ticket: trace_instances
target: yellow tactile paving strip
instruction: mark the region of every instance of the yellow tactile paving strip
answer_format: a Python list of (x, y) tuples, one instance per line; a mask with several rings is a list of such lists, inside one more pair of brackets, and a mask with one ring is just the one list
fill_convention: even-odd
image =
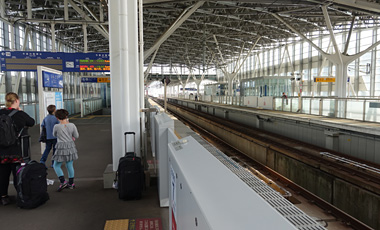
[(108, 220), (105, 225), (104, 230), (128, 230), (129, 226), (129, 219), (122, 219), (120, 220)]

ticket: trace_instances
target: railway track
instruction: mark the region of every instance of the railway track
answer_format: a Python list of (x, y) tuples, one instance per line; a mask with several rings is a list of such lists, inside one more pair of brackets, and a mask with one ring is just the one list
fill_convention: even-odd
[(366, 183), (369, 183), (380, 191), (380, 174), (379, 165), (376, 165), (353, 158), (345, 158), (339, 153), (316, 146), (301, 142), (296, 140), (272, 133), (267, 132), (256, 128), (250, 127), (205, 113), (183, 106), (171, 103), (168, 103), (171, 105), (191, 113), (197, 116), (201, 119), (206, 119), (211, 123), (215, 123), (237, 135), (252, 141), (256, 141), (266, 147), (291, 156), (296, 156), (300, 158), (307, 158), (323, 165), (328, 166), (334, 169), (339, 169), (340, 172), (350, 176), (353, 176)]
[[(305, 157), (329, 166), (338, 168), (352, 175), (360, 177), (368, 182), (376, 183), (380, 182), (380, 175), (377, 168), (366, 164), (337, 156), (328, 152), (324, 149), (314, 146), (307, 148), (304, 143), (280, 136), (249, 127), (245, 127), (239, 124), (182, 106), (176, 104), (170, 103), (171, 105), (191, 113), (204, 119), (212, 119), (208, 122), (215, 122), (224, 126), (234, 132), (239, 132), (241, 137), (246, 138), (252, 138), (266, 146), (277, 150), (286, 151), (290, 151), (300, 157)], [(276, 183), (280, 183), (286, 188), (290, 189), (310, 202), (315, 204), (326, 212), (332, 215), (354, 229), (372, 229), (372, 228), (355, 218), (329, 203), (310, 192), (263, 164), (247, 156), (247, 155), (207, 130), (186, 118), (175, 110), (168, 110), (184, 123), (191, 127), (195, 131), (208, 141), (234, 160), (255, 174), (257, 169), (261, 173), (270, 178)], [(277, 185), (271, 186), (271, 180), (268, 185), (282, 193), (285, 197), (289, 196), (286, 192), (282, 192), (277, 189)], [(158, 104), (163, 104), (162, 101), (155, 100)]]

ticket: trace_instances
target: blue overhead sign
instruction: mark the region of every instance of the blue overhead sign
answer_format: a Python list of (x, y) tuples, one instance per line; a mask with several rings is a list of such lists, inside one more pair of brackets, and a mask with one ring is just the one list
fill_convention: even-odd
[(109, 72), (110, 68), (109, 53), (65, 53), (65, 61), (63, 69), (64, 72)]
[(43, 87), (59, 88), (63, 88), (63, 77), (61, 74), (57, 74), (44, 71), (42, 71)]
[(109, 72), (110, 68), (109, 53), (75, 53), (53, 52), (43, 52), (21, 51), (0, 51), (0, 61), (1, 71), (37, 71), (37, 66), (44, 66), (65, 72)]
[(82, 83), (97, 83), (98, 81), (96, 77), (82, 77), (81, 80)]
[(37, 66), (42, 65), (54, 69), (58, 70), (62, 70), (62, 66), (64, 53), (42, 52), (20, 51), (1, 51), (0, 54), (1, 71), (37, 71)]

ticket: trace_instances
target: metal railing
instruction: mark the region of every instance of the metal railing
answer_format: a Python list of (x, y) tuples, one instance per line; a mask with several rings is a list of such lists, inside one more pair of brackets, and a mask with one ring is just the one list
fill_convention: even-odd
[(92, 98), (90, 99), (84, 99), (83, 102), (83, 116), (85, 116), (92, 113), (102, 109), (103, 108), (102, 103), (102, 99), (100, 98)]
[[(348, 98), (326, 97), (306, 97), (289, 97), (285, 99), (281, 97), (273, 97), (273, 103), (272, 110), (306, 114), (322, 116), (357, 120), (371, 122), (380, 122), (380, 99), (370, 98)], [(232, 105), (244, 106), (244, 96), (226, 96), (202, 95), (197, 99), (201, 101)], [(174, 97), (182, 99), (195, 100), (194, 95), (175, 95), (173, 94), (167, 97)]]
[(344, 98), (322, 97), (292, 97), (285, 99), (278, 97), (273, 99), (273, 110), (293, 112), (322, 116), (365, 121), (372, 122), (380, 122), (380, 99), (364, 98)]

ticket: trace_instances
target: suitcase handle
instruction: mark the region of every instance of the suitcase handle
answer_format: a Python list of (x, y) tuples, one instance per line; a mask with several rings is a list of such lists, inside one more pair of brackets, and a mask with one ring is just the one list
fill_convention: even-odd
[(136, 156), (136, 152), (134, 151), (136, 151), (135, 140), (135, 132), (126, 132), (124, 133), (125, 139), (125, 157), (127, 154), (127, 135), (129, 134), (133, 134), (134, 138), (134, 147), (133, 151), (135, 157)]

